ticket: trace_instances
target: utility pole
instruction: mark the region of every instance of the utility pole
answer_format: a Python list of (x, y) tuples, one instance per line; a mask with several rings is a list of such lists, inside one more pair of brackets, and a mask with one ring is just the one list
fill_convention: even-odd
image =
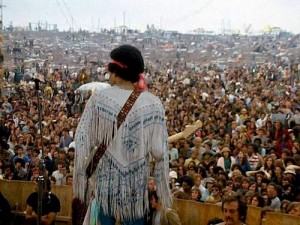
[(125, 28), (126, 21), (125, 23), (126, 20), (125, 17), (126, 19), (126, 14), (124, 10), (123, 13), (123, 34), (125, 34), (126, 33)]

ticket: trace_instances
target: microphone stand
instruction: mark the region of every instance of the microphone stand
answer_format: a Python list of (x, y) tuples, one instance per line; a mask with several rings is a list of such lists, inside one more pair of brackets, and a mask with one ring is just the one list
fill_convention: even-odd
[(37, 100), (39, 120), (39, 126), (41, 142), (41, 148), (42, 154), (41, 159), (39, 162), (39, 168), (38, 187), (38, 212), (37, 225), (41, 225), (42, 209), (42, 201), (44, 193), (44, 181), (45, 183), (44, 174), (44, 146), (43, 141), (42, 122), (42, 107), (40, 101), (40, 80), (36, 78), (32, 79), (35, 83), (35, 88)]

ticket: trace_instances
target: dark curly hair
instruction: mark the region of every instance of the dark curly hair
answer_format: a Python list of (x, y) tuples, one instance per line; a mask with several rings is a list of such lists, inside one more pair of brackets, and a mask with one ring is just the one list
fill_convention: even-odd
[(115, 74), (125, 80), (130, 81), (134, 83), (138, 81), (139, 79), (139, 74), (144, 72), (144, 61), (141, 53), (140, 50), (133, 46), (129, 45), (122, 45), (112, 50), (110, 54), (111, 59), (115, 61), (108, 64), (108, 71)]

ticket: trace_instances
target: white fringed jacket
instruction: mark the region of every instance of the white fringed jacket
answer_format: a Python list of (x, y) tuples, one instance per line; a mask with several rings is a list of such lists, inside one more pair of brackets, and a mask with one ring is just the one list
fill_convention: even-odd
[[(101, 205), (105, 214), (112, 213), (112, 216), (120, 215), (121, 219), (131, 219), (142, 218), (148, 207), (148, 201), (147, 182), (149, 175), (149, 153), (158, 161), (155, 167), (154, 176), (156, 180), (157, 192), (163, 204), (167, 207), (171, 205), (171, 197), (168, 185), (168, 156), (167, 133), (164, 110), (160, 100), (149, 92), (145, 91), (139, 96), (120, 128), (117, 131), (117, 115), (125, 103), (132, 91), (119, 88), (115, 86), (94, 93), (89, 100), (81, 117), (75, 136), (76, 149), (75, 153), (75, 176), (74, 193), (80, 200), (84, 200), (84, 192), (86, 184), (85, 166), (90, 159), (93, 148), (105, 140), (108, 146), (93, 175), (95, 184), (95, 188), (94, 192), (97, 203)], [(111, 141), (113, 130), (114, 132), (114, 137)]]

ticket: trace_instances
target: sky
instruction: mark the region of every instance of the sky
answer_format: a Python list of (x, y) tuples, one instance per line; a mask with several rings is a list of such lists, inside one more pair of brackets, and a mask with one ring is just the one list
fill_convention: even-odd
[(15, 26), (28, 26), (29, 22), (36, 23), (40, 21), (58, 25), (59, 30), (69, 30), (72, 26), (74, 30), (83, 29), (93, 31), (98, 31), (102, 28), (110, 29), (124, 24), (133, 29), (146, 30), (147, 24), (156, 26), (155, 28), (167, 30), (176, 30), (183, 33), (189, 32), (198, 28), (218, 32), (222, 29), (238, 30), (242, 31), (251, 24), (251, 29), (256, 31), (262, 30), (268, 25), (272, 27), (279, 27), (285, 30), (300, 34), (300, 0), (2, 0), (4, 6), (2, 10), (4, 27), (12, 24)]

